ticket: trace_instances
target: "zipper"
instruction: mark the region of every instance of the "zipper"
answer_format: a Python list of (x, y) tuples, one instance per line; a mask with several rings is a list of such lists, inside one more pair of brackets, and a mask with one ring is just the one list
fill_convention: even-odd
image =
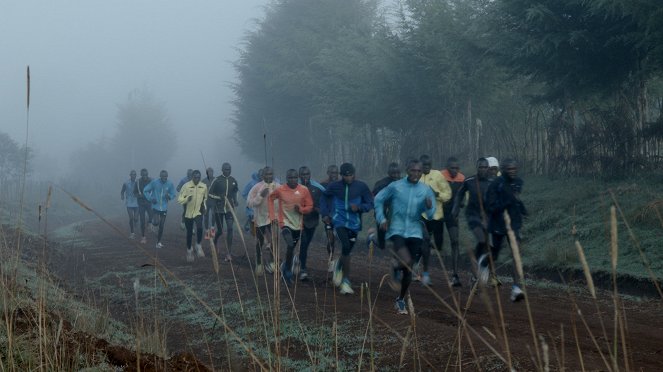
[(346, 228), (349, 228), (350, 220), (348, 208), (348, 197), (349, 185), (346, 184), (345, 187), (345, 202), (346, 220)]

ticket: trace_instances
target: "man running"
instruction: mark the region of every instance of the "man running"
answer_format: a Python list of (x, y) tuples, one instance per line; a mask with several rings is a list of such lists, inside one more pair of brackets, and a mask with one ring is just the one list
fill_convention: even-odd
[(308, 189), (312, 199), (313, 207), (311, 211), (303, 216), (303, 225), (299, 255), (299, 264), (300, 266), (298, 278), (303, 281), (308, 279), (307, 264), (308, 249), (313, 238), (320, 219), (320, 199), (324, 190), (323, 188), (314, 185), (311, 180), (311, 172), (308, 166), (303, 166), (299, 168), (300, 184), (304, 186)]
[[(436, 206), (434, 202), (435, 196), (432, 189), (420, 181), (422, 174), (422, 166), (419, 160), (410, 160), (406, 166), (407, 177), (391, 183), (376, 195), (375, 203), (376, 217), (381, 229), (386, 230), (386, 236), (393, 244), (392, 252), (397, 262), (392, 269), (392, 281), (402, 272), (400, 293), (395, 302), (395, 308), (399, 314), (408, 314), (405, 302), (405, 296), (412, 278), (411, 266), (415, 257), (419, 256), (423, 241), (423, 226), (421, 222), (422, 212), (431, 220), (435, 214)], [(390, 204), (392, 209), (390, 218), (385, 213), (385, 204)]]
[[(270, 193), (280, 186), (274, 179), (274, 170), (270, 167), (263, 168), (263, 180), (257, 183), (250, 191), (248, 196), (247, 205), (254, 210), (254, 221), (256, 228), (256, 235), (257, 239), (256, 246), (256, 265), (255, 272), (257, 276), (262, 275), (264, 269), (269, 273), (273, 273), (275, 269), (274, 258), (271, 241), (272, 243), (271, 223), (268, 206)], [(269, 255), (267, 262), (263, 262), (262, 257), (263, 248), (267, 250)]]
[(130, 234), (129, 237), (131, 239), (135, 239), (134, 225), (138, 220), (138, 202), (136, 197), (133, 192), (136, 186), (136, 171), (131, 169), (130, 174), (130, 179), (125, 182), (122, 187), (121, 192), (121, 200), (125, 201), (125, 203), (129, 217)]
[[(325, 233), (327, 238), (327, 246), (326, 246), (328, 254), (328, 271), (333, 273), (334, 267), (334, 262), (335, 240), (334, 229), (331, 223), (326, 223), (324, 217), (322, 220), (324, 224)], [(339, 175), (339, 168), (335, 165), (329, 165), (326, 172), (327, 176), (327, 179), (322, 181), (321, 185), (326, 189), (330, 183), (338, 181)]]
[(172, 182), (168, 180), (168, 172), (163, 169), (160, 173), (160, 178), (152, 181), (144, 188), (144, 195), (152, 202), (153, 216), (154, 218), (152, 224), (159, 227), (158, 228), (156, 248), (163, 248), (161, 241), (163, 235), (163, 231), (167, 213), (168, 202), (176, 197), (176, 193), (175, 188)]
[(466, 178), (459, 190), (454, 202), (452, 210), (452, 218), (457, 219), (464, 202), (466, 194), (468, 195), (468, 201), (465, 209), (466, 219), (469, 229), (473, 233), (476, 242), (475, 251), (475, 259), (479, 259), (487, 250), (488, 235), (487, 228), (487, 215), (486, 194), (491, 182), (488, 177), (488, 162), (484, 157), (477, 160), (477, 172), (475, 176)]
[[(186, 176), (181, 179), (180, 180), (175, 190), (179, 193), (180, 192), (183, 185), (188, 182), (192, 179), (192, 174), (193, 170), (188, 168)], [(185, 220), (186, 206), (183, 206), (183, 210), (181, 218), (180, 226), (183, 231), (185, 228)]]
[[(393, 182), (401, 179), (401, 172), (400, 168), (398, 164), (394, 162), (389, 164), (386, 177), (376, 182), (372, 191), (374, 197), (383, 189)], [(377, 231), (377, 244), (380, 249), (384, 249), (386, 246), (386, 230), (380, 229), (378, 222)], [(390, 216), (390, 207), (388, 203), (384, 207), (384, 214), (388, 220)]]
[(201, 182), (201, 172), (195, 169), (192, 173), (192, 180), (184, 184), (181, 188), (177, 201), (185, 207), (185, 219), (186, 235), (187, 251), (186, 258), (188, 262), (193, 262), (194, 258), (192, 242), (193, 230), (194, 222), (196, 227), (196, 243), (195, 247), (196, 255), (200, 258), (205, 257), (201, 244), (203, 233), (203, 216), (205, 213), (205, 208), (207, 196), (207, 188), (205, 184)]
[(321, 213), (326, 224), (333, 225), (342, 247), (341, 257), (335, 267), (333, 278), (334, 285), (339, 286), (341, 294), (354, 294), (349, 277), (350, 271), (350, 255), (356, 241), (357, 234), (361, 229), (361, 213), (369, 212), (373, 207), (373, 197), (367, 185), (363, 182), (355, 180), (355, 167), (349, 163), (343, 163), (340, 168), (341, 180), (328, 184), (324, 193), (325, 196), (321, 204)]
[(423, 271), (420, 278), (423, 285), (431, 285), (431, 281), (429, 273), (429, 266), (431, 251), (431, 242), (433, 242), (435, 247), (438, 251), (442, 251), (443, 237), (443, 223), (444, 211), (443, 204), (451, 199), (451, 189), (448, 183), (442, 175), (440, 171), (432, 169), (432, 160), (430, 156), (426, 155), (422, 155), (419, 160), (423, 172), (419, 181), (429, 186), (432, 190), (435, 197), (435, 205), (436, 207), (434, 216), (430, 219), (426, 214), (422, 215), (429, 237), (428, 241), (425, 241), (422, 250), (422, 261)]
[[(496, 178), (488, 188), (487, 197), (487, 209), (490, 217), (488, 226), (491, 236), (493, 245), (491, 249), (492, 261), (485, 254), (480, 257), (478, 263), (482, 278), (486, 277), (486, 272), (490, 269), (494, 274), (494, 264), (497, 260), (502, 246), (507, 234), (507, 227), (505, 222), (504, 213), (508, 213), (511, 221), (510, 226), (516, 236), (516, 241), (520, 246), (520, 231), (522, 227), (523, 217), (528, 215), (526, 208), (520, 198), (524, 183), (522, 179), (518, 177), (518, 163), (512, 159), (505, 159), (502, 163), (502, 175)], [(514, 302), (524, 299), (524, 294), (521, 288), (520, 280), (514, 260), (512, 267), (513, 284), (510, 299)], [(511, 242), (506, 239), (511, 249)], [(513, 250), (511, 252), (513, 258)]]
[[(250, 191), (256, 184), (262, 180), (263, 168), (252, 174), (250, 182), (244, 187), (241, 194), (244, 200), (248, 202), (248, 195)], [(249, 232), (254, 221), (254, 214), (252, 209), (247, 205), (245, 209), (247, 219), (243, 227), (245, 232)]]
[[(209, 240), (215, 233), (214, 208), (215, 201), (207, 197), (205, 212), (203, 216), (204, 229), (205, 229), (204, 235), (206, 240)], [(208, 191), (214, 179), (214, 171), (212, 167), (208, 167), (206, 170), (206, 177), (202, 181)]]
[(447, 161), (447, 165), (442, 174), (450, 186), (452, 193), (451, 199), (444, 204), (444, 215), (443, 222), (446, 227), (450, 242), (452, 258), (452, 264), (451, 266), (453, 275), (451, 281), (452, 287), (458, 287), (462, 285), (458, 275), (459, 253), (459, 235), (458, 218), (454, 218), (452, 212), (454, 201), (458, 196), (458, 192), (462, 186), (465, 180), (465, 176), (461, 173), (458, 159), (454, 157), (450, 157)]
[(145, 235), (146, 223), (151, 223), (153, 218), (151, 201), (145, 197), (144, 192), (145, 187), (153, 180), (148, 175), (148, 170), (144, 168), (140, 170), (141, 177), (137, 181), (132, 192), (137, 199), (141, 233), (141, 244), (146, 244), (147, 240)]
[[(303, 222), (302, 215), (310, 212), (313, 208), (313, 202), (309, 190), (304, 186), (298, 184), (299, 176), (297, 171), (293, 169), (289, 169), (286, 173), (286, 184), (281, 186), (273, 191), (268, 198), (268, 204), (270, 219), (274, 221), (278, 220), (279, 227), (281, 228), (281, 233), (287, 246), (285, 262), (281, 266), (281, 273), (287, 284), (291, 284), (293, 279), (292, 267), (295, 247), (300, 238)], [(274, 201), (278, 201), (278, 212), (275, 211), (274, 205)]]
[(227, 162), (222, 164), (222, 174), (214, 179), (210, 187), (208, 194), (209, 198), (215, 200), (215, 212), (216, 232), (214, 236), (214, 245), (216, 246), (218, 239), (222, 234), (224, 220), (226, 224), (226, 239), (227, 253), (225, 257), (225, 262), (230, 262), (232, 259), (231, 253), (233, 236), (233, 224), (234, 220), (232, 211), (238, 204), (237, 200), (238, 184), (234, 177), (231, 176), (231, 165)]

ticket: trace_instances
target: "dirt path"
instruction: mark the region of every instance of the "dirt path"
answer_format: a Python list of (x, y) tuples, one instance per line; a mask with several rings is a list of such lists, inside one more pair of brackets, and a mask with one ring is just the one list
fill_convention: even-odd
[[(363, 242), (356, 244), (351, 275), (356, 294), (352, 296), (336, 296), (326, 270), (326, 251), (319, 243), (312, 244), (309, 260), (310, 280), (289, 288), (292, 299), (281, 285), (280, 353), (267, 353), (264, 348), (274, 346), (275, 327), (263, 319), (274, 315), (274, 285), (272, 277), (253, 277), (244, 249), (236, 231), (232, 265), (221, 261), (219, 276), (215, 274), (208, 243), (203, 242), (207, 257), (190, 264), (185, 261), (184, 236), (174, 215), (169, 217), (161, 250), (154, 249), (154, 235), (149, 233), (146, 246), (125, 238), (101, 222), (89, 222), (51, 236), (61, 242), (60, 251), (52, 259), (52, 270), (78, 295), (108, 309), (112, 315), (164, 343), (168, 353), (191, 352), (214, 369), (254, 369), (258, 366), (246, 352), (248, 347), (263, 364), (278, 354), (285, 368), (303, 368), (315, 362), (317, 369), (344, 368), (370, 368), (371, 363), (381, 370), (421, 368), (427, 370), (507, 370), (509, 357), (515, 370), (534, 370), (539, 363), (544, 364), (545, 356), (536, 354), (526, 302), (510, 303), (508, 278), (501, 288), (476, 293), (469, 305), (468, 273), (462, 273), (463, 287), (453, 292), (443, 283), (441, 270), (431, 270), (435, 285), (427, 289), (415, 282), (410, 290), (416, 317), (396, 315), (392, 306), (396, 293), (380, 282), (388, 267), (388, 258), (380, 251), (370, 258)], [(595, 303), (583, 287), (566, 288), (546, 281), (528, 285), (528, 297), (539, 351), (546, 348), (551, 369), (558, 370), (561, 363), (569, 370), (608, 370), (612, 367), (610, 353), (617, 349), (619, 369), (625, 369), (624, 352), (630, 369), (663, 370), (663, 333), (659, 328), (663, 321), (663, 302), (655, 299), (620, 298), (620, 307), (626, 315), (626, 333), (626, 343), (615, 343), (614, 303), (610, 293), (601, 292)], [(470, 328), (462, 334), (458, 353), (459, 320), (442, 302), (455, 309), (454, 296)], [(223, 332), (220, 320), (211, 315), (209, 308), (223, 317), (236, 336)], [(369, 327), (368, 291), (374, 304), (373, 326)], [(253, 254), (253, 238), (246, 237), (251, 258)], [(155, 271), (154, 255), (165, 269)], [(125, 230), (123, 218), (111, 221)]]

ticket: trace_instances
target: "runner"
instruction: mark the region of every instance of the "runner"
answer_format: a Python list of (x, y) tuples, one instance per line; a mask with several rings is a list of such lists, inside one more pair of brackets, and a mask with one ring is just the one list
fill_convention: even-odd
[[(241, 194), (244, 200), (248, 202), (248, 195), (253, 186), (262, 180), (263, 170), (262, 168), (256, 172), (252, 174), (250, 182), (244, 187)], [(254, 221), (254, 214), (252, 209), (247, 204), (246, 209), (246, 213), (247, 219), (243, 227), (245, 232), (249, 232)]]
[[(386, 230), (386, 236), (393, 244), (392, 252), (396, 260), (395, 264), (392, 268), (392, 281), (400, 275), (401, 280), (400, 293), (395, 302), (395, 306), (398, 314), (408, 314), (405, 302), (405, 296), (412, 278), (411, 266), (415, 257), (419, 256), (422, 247), (424, 227), (421, 222), (421, 216), (424, 212), (429, 220), (433, 219), (436, 209), (434, 191), (419, 180), (422, 175), (422, 163), (418, 160), (410, 160), (406, 166), (407, 177), (391, 183), (376, 195), (375, 203), (376, 217), (381, 229)], [(385, 213), (385, 204), (390, 204), (392, 210), (390, 218)]]
[[(147, 185), (151, 183), (152, 179), (148, 175), (148, 170), (144, 168), (140, 170), (141, 176), (135, 184), (133, 192), (137, 199), (141, 232), (142, 237), (140, 242), (144, 245), (147, 241), (145, 234), (146, 222), (149, 222), (151, 227), (151, 222), (153, 219), (151, 201), (145, 197), (144, 190)], [(145, 218), (147, 214), (147, 219)]]
[[(256, 234), (257, 238), (256, 249), (256, 264), (255, 273), (259, 276), (263, 274), (263, 269), (269, 273), (273, 273), (275, 269), (274, 258), (271, 241), (272, 240), (271, 227), (271, 221), (269, 216), (268, 197), (272, 191), (280, 186), (274, 179), (274, 173), (272, 167), (265, 167), (263, 171), (263, 180), (257, 183), (249, 192), (247, 204), (254, 212), (254, 222), (256, 226)], [(262, 255), (263, 248), (268, 251), (269, 257), (267, 262), (263, 264)]]
[(373, 207), (373, 197), (367, 185), (363, 182), (355, 180), (355, 167), (349, 163), (343, 163), (340, 168), (341, 180), (328, 184), (324, 193), (325, 196), (321, 202), (321, 213), (326, 224), (333, 225), (342, 247), (341, 257), (335, 266), (333, 280), (335, 285), (339, 287), (342, 294), (354, 294), (349, 278), (350, 270), (350, 255), (356, 241), (357, 234), (361, 229), (361, 213), (369, 212)]
[[(205, 229), (204, 234), (205, 239), (208, 240), (213, 236), (214, 236), (216, 228), (214, 217), (214, 207), (215, 201), (209, 198), (206, 198), (206, 207), (205, 212), (203, 217), (204, 229)], [(214, 178), (214, 172), (213, 168), (209, 167), (206, 170), (206, 177), (202, 181), (205, 185), (208, 192)]]
[[(493, 181), (488, 189), (487, 196), (487, 209), (490, 216), (488, 228), (491, 233), (493, 245), (491, 249), (492, 261), (488, 259), (486, 254), (479, 258), (478, 265), (483, 278), (489, 269), (494, 275), (494, 264), (497, 260), (504, 240), (507, 235), (507, 229), (504, 217), (504, 212), (508, 212), (511, 222), (511, 228), (515, 235), (517, 244), (520, 245), (520, 231), (522, 227), (523, 217), (528, 215), (526, 208), (520, 198), (524, 183), (522, 179), (518, 177), (518, 163), (512, 159), (505, 159), (502, 164), (502, 174)], [(524, 299), (524, 295), (514, 260), (512, 267), (513, 284), (510, 299), (514, 302)], [(512, 249), (511, 243), (507, 237), (507, 242)], [(511, 248), (512, 258), (513, 253)]]
[[(325, 233), (327, 240), (327, 244), (326, 246), (328, 254), (328, 272), (334, 272), (334, 262), (335, 240), (334, 230), (333, 225), (325, 222), (325, 219), (322, 219), (324, 225)], [(321, 185), (326, 189), (330, 183), (338, 181), (339, 175), (339, 171), (337, 165), (329, 165), (326, 172), (327, 176), (327, 179), (322, 181)]]
[(224, 220), (226, 224), (226, 241), (227, 253), (224, 260), (228, 262), (232, 260), (231, 252), (233, 236), (233, 224), (234, 220), (232, 211), (238, 204), (237, 200), (238, 184), (234, 177), (231, 176), (231, 165), (227, 162), (222, 164), (222, 174), (214, 179), (211, 185), (207, 196), (215, 201), (215, 214), (216, 232), (214, 236), (214, 244), (216, 248), (218, 239), (222, 234)]
[[(374, 197), (383, 189), (393, 182), (401, 179), (401, 172), (400, 168), (398, 164), (394, 162), (389, 164), (386, 177), (376, 182), (372, 191)], [(386, 237), (385, 239), (386, 231), (379, 228), (379, 222), (377, 225), (377, 245), (380, 249), (384, 249), (386, 246)], [(390, 211), (388, 202), (384, 207), (384, 213), (387, 219), (389, 219)], [(369, 228), (369, 238), (372, 238), (371, 232)], [(376, 221), (377, 224), (377, 218)]]
[(121, 200), (125, 201), (125, 203), (129, 218), (130, 233), (129, 238), (131, 239), (135, 239), (134, 225), (138, 220), (138, 202), (136, 197), (134, 194), (134, 190), (136, 187), (136, 171), (131, 169), (130, 174), (130, 179), (125, 182), (122, 187), (121, 192)]
[(426, 214), (422, 214), (429, 238), (425, 240), (422, 247), (422, 257), (423, 269), (420, 280), (423, 285), (432, 285), (429, 272), (429, 266), (431, 251), (431, 241), (435, 244), (432, 246), (442, 252), (443, 236), (443, 223), (444, 211), (443, 204), (451, 199), (451, 189), (448, 183), (442, 175), (440, 171), (432, 169), (432, 160), (430, 156), (426, 155), (422, 155), (419, 160), (423, 172), (419, 181), (429, 186), (432, 190), (435, 197), (435, 205), (436, 207), (434, 216), (430, 219)]
[[(181, 179), (180, 180), (175, 190), (179, 193), (183, 185), (188, 182), (192, 179), (192, 174), (193, 170), (188, 168), (186, 176)], [(184, 204), (181, 218), (180, 227), (183, 230), (185, 230), (185, 219), (186, 207)]]
[(152, 181), (144, 188), (144, 195), (152, 202), (153, 216), (152, 224), (159, 227), (158, 228), (156, 248), (163, 248), (161, 241), (163, 235), (163, 231), (167, 213), (168, 202), (176, 197), (175, 188), (171, 181), (168, 180), (168, 172), (163, 169), (160, 173), (160, 178)]
[[(475, 259), (478, 260), (487, 250), (488, 235), (487, 230), (486, 194), (491, 182), (488, 177), (488, 161), (484, 158), (480, 158), (477, 162), (477, 172), (475, 176), (466, 178), (455, 199), (452, 210), (452, 218), (457, 219), (464, 202), (466, 194), (468, 195), (468, 200), (465, 212), (467, 222), (469, 229), (473, 234), (476, 242), (475, 251)], [(473, 274), (473, 282), (477, 279)]]
[[(292, 268), (295, 247), (300, 238), (303, 223), (303, 219), (302, 215), (309, 213), (313, 208), (313, 203), (309, 190), (304, 186), (298, 184), (298, 180), (299, 176), (297, 171), (293, 169), (289, 169), (286, 173), (286, 184), (281, 186), (273, 191), (268, 197), (268, 205), (270, 220), (275, 221), (278, 219), (280, 229), (287, 246), (286, 255), (286, 259), (281, 266), (281, 273), (286, 283), (291, 285), (293, 278)], [(274, 201), (278, 201), (278, 209), (276, 212), (274, 206)]]
[[(310, 169), (306, 166), (299, 167), (300, 184), (308, 188), (313, 203), (313, 207), (310, 213), (303, 215), (303, 225), (299, 255), (299, 265), (298, 278), (303, 281), (308, 279), (307, 264), (307, 257), (308, 249), (313, 238), (320, 219), (320, 199), (324, 190), (321, 185), (319, 187), (315, 185), (311, 179), (311, 174)], [(297, 274), (297, 269), (293, 271)]]
[(450, 186), (452, 192), (452, 196), (450, 200), (444, 204), (444, 217), (443, 222), (446, 227), (450, 242), (452, 258), (452, 264), (451, 266), (453, 275), (451, 281), (452, 287), (458, 287), (462, 285), (458, 274), (459, 254), (459, 234), (458, 219), (453, 217), (452, 212), (454, 202), (456, 197), (458, 197), (458, 192), (462, 186), (465, 180), (465, 176), (461, 173), (458, 159), (454, 157), (450, 157), (447, 161), (447, 167), (441, 172)]
[(201, 244), (203, 233), (203, 216), (205, 213), (205, 208), (207, 196), (207, 188), (205, 184), (201, 182), (201, 172), (195, 169), (192, 173), (192, 180), (184, 184), (181, 188), (177, 201), (185, 207), (185, 219), (187, 251), (186, 258), (188, 262), (194, 262), (194, 250), (192, 244), (193, 228), (194, 222), (196, 226), (196, 243), (195, 247), (196, 255), (200, 258), (205, 257)]

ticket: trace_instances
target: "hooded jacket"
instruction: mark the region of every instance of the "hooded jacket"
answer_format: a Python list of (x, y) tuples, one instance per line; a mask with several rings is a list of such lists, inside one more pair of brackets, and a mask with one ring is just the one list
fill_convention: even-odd
[[(433, 201), (435, 197), (432, 189), (422, 182), (413, 183), (404, 178), (390, 184), (377, 194), (375, 202), (376, 219), (379, 225), (387, 220), (389, 224), (386, 238), (396, 235), (406, 238), (423, 238), (421, 215), (424, 214), (430, 219), (436, 214), (436, 203)], [(385, 202), (390, 205), (391, 215), (388, 220), (385, 212)], [(426, 206), (426, 201), (427, 197), (431, 199), (432, 204), (430, 210)]]
[[(373, 209), (373, 197), (367, 185), (361, 181), (355, 180), (350, 184), (346, 184), (342, 179), (328, 184), (321, 200), (321, 215), (324, 217), (331, 217), (334, 228), (343, 227), (355, 232), (361, 231), (362, 226), (361, 217), (361, 213), (365, 213)], [(353, 212), (351, 208), (352, 203), (360, 208), (357, 212)]]
[[(186, 206), (185, 213), (185, 218), (192, 219), (203, 214), (205, 207), (205, 203), (207, 199), (207, 187), (203, 182), (199, 182), (196, 186), (193, 181), (186, 182), (181, 188), (177, 200), (178, 203)], [(188, 200), (191, 195), (191, 201)]]
[(151, 181), (143, 190), (146, 198), (152, 202), (152, 208), (157, 211), (165, 212), (167, 209), (168, 202), (176, 197), (176, 192), (173, 183), (169, 180), (162, 182), (160, 178), (158, 178)]

